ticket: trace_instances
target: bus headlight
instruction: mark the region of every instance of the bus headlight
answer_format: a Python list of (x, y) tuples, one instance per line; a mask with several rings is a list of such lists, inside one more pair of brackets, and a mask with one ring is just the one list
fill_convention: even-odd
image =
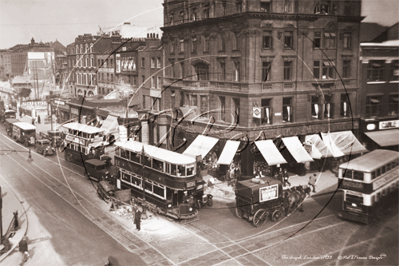
[(168, 204), (167, 207), (170, 208), (172, 207), (172, 204)]
[(357, 207), (357, 204), (353, 203), (352, 204), (353, 207)]
[(194, 210), (193, 209), (191, 206), (189, 209), (190, 212)]

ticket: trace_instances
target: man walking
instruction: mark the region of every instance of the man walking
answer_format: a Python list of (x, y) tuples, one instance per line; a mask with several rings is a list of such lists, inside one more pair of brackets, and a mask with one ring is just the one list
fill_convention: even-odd
[(19, 243), (19, 250), (22, 254), (23, 255), (23, 259), (21, 265), (22, 265), (29, 259), (28, 246), (27, 240), (25, 235)]
[(313, 193), (317, 193), (316, 192), (315, 188), (317, 180), (317, 176), (315, 173), (314, 175), (309, 177), (308, 185), (312, 187), (312, 189)]
[(142, 214), (139, 207), (138, 209), (137, 207), (135, 214), (134, 221), (135, 226), (136, 224), (136, 230), (140, 231), (141, 227), (140, 229), (141, 223), (141, 214)]
[(282, 175), (283, 179), (283, 186), (286, 186), (287, 183), (290, 187), (291, 185), (291, 183), (289, 181), (289, 176), (287, 171), (288, 170), (284, 168), (283, 172), (284, 171)]

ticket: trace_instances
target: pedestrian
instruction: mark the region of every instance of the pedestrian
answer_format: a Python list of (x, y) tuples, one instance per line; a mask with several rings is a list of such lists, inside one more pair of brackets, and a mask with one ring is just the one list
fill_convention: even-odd
[(41, 122), (40, 114), (39, 116), (38, 114), (37, 121), (39, 125)]
[(28, 247), (28, 245), (27, 240), (25, 235), (19, 243), (19, 250), (22, 254), (23, 255), (23, 259), (21, 264), (23, 265), (29, 258)]
[(14, 219), (14, 231), (16, 231), (19, 227), (18, 215), (18, 211), (14, 212), (13, 211)]
[(317, 180), (317, 176), (316, 174), (312, 174), (314, 175), (309, 177), (308, 185), (312, 187), (313, 194), (314, 193), (316, 193), (316, 188), (315, 190)]
[(141, 223), (141, 216), (142, 212), (141, 214), (140, 208), (137, 208), (135, 213), (134, 222), (136, 226), (136, 230), (140, 231), (141, 227), (140, 229)]
[(286, 186), (287, 183), (290, 187), (291, 185), (291, 183), (289, 181), (289, 176), (286, 168), (284, 168), (283, 173), (283, 186)]
[(8, 236), (5, 236), (4, 240), (3, 241), (4, 249), (0, 252), (4, 253), (8, 252), (11, 248), (11, 246), (12, 246)]
[(35, 118), (32, 117), (32, 125), (35, 125)]

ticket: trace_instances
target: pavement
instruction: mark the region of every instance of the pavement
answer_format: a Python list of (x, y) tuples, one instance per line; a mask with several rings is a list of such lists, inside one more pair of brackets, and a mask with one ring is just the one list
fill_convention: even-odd
[[(13, 219), (13, 212), (18, 211), (19, 228), (17, 230), (14, 236), (10, 240), (12, 246), (10, 250), (0, 256), (0, 263), (11, 254), (15, 254), (15, 249), (18, 247), (19, 243), (26, 234), (28, 227), (28, 220), (26, 215), (26, 211), (18, 197), (6, 181), (0, 178), (0, 185), (2, 189), (2, 210), (1, 208), (2, 215), (2, 219), (3, 235), (5, 234), (9, 226)], [(15, 261), (19, 261), (19, 253), (14, 256), (17, 257)]]

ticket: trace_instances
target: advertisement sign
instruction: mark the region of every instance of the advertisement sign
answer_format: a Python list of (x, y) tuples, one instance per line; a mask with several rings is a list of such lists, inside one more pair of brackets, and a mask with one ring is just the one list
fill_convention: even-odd
[(267, 186), (259, 189), (259, 202), (262, 202), (272, 200), (278, 198), (278, 186), (276, 183), (275, 185)]
[(260, 119), (261, 117), (261, 108), (259, 107), (253, 107), (253, 118), (257, 118)]
[(379, 129), (382, 130), (386, 129), (399, 128), (399, 120), (392, 120), (388, 121), (385, 121), (379, 122)]

